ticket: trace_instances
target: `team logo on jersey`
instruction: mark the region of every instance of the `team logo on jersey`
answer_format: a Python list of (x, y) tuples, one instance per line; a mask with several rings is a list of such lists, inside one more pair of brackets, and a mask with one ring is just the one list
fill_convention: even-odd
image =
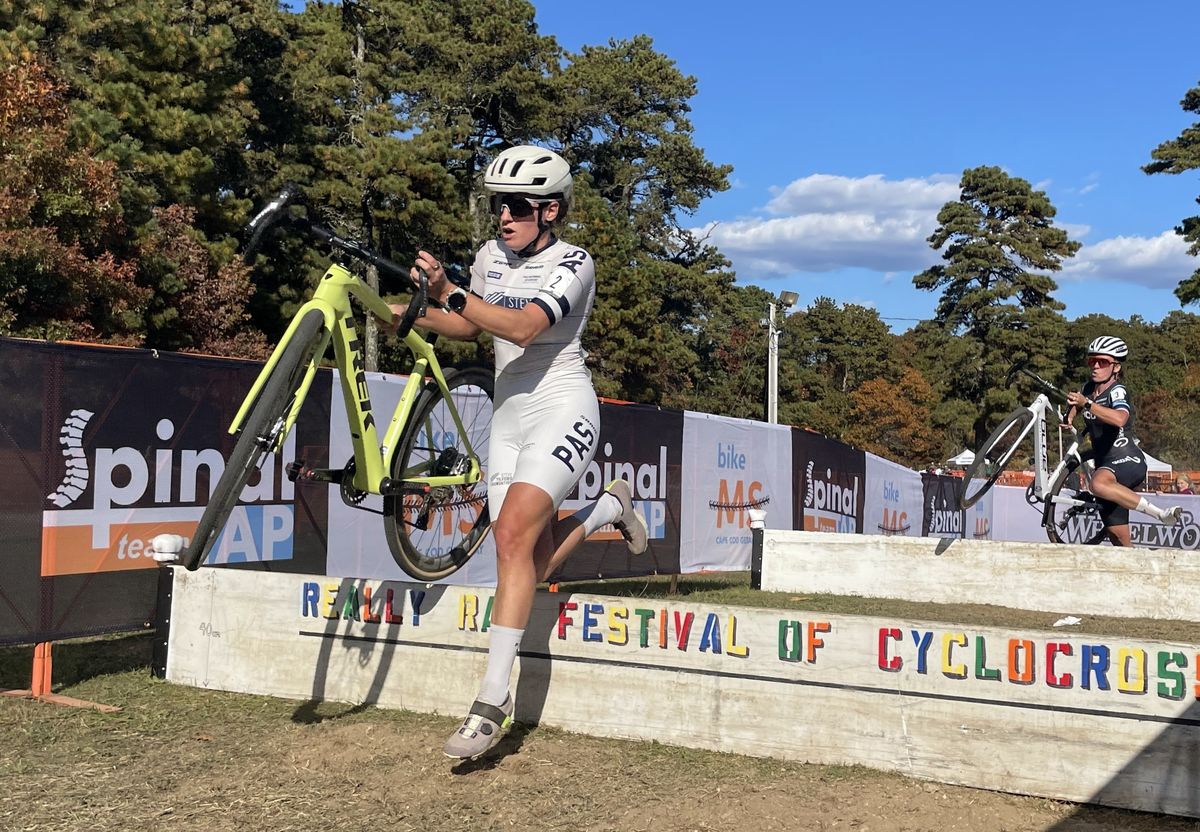
[(498, 271), (487, 271), (487, 279), (492, 280), (501, 280), (503, 276), (503, 273)]
[(505, 308), (514, 309), (523, 309), (531, 299), (527, 297), (521, 297), (508, 295), (502, 292), (494, 292), (485, 296), (485, 300), (489, 303)]

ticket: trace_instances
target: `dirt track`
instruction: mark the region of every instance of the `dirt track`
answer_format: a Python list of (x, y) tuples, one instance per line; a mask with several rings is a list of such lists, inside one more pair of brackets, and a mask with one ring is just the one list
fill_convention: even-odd
[[(454, 726), (454, 719), (331, 704), (316, 706), (276, 699), (203, 691), (154, 681), (140, 664), (143, 645), (136, 641), (125, 656), (73, 665), (65, 647), (62, 672), (76, 677), (63, 693), (124, 707), (120, 714), (79, 711), (20, 700), (0, 700), (0, 829), (27, 832), (190, 830), (274, 832), (533, 829), (538, 830), (845, 830), (887, 832), (906, 830), (1135, 830), (1196, 830), (1193, 822), (921, 782), (859, 768), (810, 766), (574, 735), (555, 730), (519, 726), (483, 761), (454, 765), (440, 754), (441, 743)], [(8, 662), (3, 678), (10, 683), (19, 659)]]

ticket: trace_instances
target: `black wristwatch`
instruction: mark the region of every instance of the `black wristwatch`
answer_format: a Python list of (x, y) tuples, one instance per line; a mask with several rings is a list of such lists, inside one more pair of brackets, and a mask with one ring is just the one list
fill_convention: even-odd
[(1094, 403), (1091, 399), (1086, 399), (1084, 405), (1084, 410), (1090, 412)]
[(465, 307), (468, 294), (462, 287), (457, 287), (448, 294), (444, 305), (450, 310), (457, 313), (461, 313)]

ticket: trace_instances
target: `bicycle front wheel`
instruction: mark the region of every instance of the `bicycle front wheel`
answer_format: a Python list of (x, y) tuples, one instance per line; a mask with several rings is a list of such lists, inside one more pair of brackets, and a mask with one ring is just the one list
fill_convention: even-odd
[(282, 432), (299, 387), (320, 343), (320, 335), (324, 325), (324, 314), (314, 309), (306, 314), (298, 326), (245, 418), (232, 451), (189, 545), (181, 558), (181, 562), (189, 571), (197, 569), (207, 556), (237, 503), (243, 489), (270, 452), (282, 442)]
[[(487, 454), (492, 420), (493, 374), (479, 367), (447, 372), (448, 400), (436, 384), (429, 384), (417, 400), (393, 462), (391, 474), (393, 480), (409, 483), (400, 494), (387, 496), (384, 501), (385, 531), (395, 561), (407, 574), (421, 581), (439, 580), (455, 572), (475, 553), (491, 526), (487, 500)], [(468, 447), (477, 459), (482, 476), (474, 484), (436, 487), (424, 490), (411, 482), (414, 477), (453, 476), (470, 470), (471, 458)], [(458, 413), (463, 429), (461, 435), (452, 414)]]
[(974, 460), (965, 471), (959, 494), (960, 508), (964, 510), (974, 505), (994, 484), (1014, 454), (1021, 439), (1035, 416), (1030, 410), (1022, 408), (1009, 414), (1005, 419), (992, 433), (976, 453)]
[(1053, 543), (1081, 543), (1087, 545), (1101, 544), (1108, 536), (1100, 519), (1095, 497), (1085, 490), (1085, 481), (1076, 463), (1066, 467), (1050, 484), (1043, 512), (1043, 524), (1049, 541)]

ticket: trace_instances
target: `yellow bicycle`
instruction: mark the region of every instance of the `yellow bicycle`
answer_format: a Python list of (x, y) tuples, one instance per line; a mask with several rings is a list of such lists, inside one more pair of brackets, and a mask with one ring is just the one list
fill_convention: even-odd
[[(268, 455), (280, 450), (299, 413), (320, 363), (332, 341), (354, 454), (341, 469), (312, 469), (297, 461), (287, 467), (292, 481), (336, 483), (345, 502), (358, 508), (368, 494), (382, 495), (385, 534), (395, 561), (408, 575), (420, 580), (439, 580), (460, 568), (478, 548), (490, 526), (486, 486), (486, 450), (492, 414), (493, 376), (486, 368), (442, 369), (434, 349), (436, 334), (422, 335), (412, 327), (431, 303), (423, 274), (396, 332), (413, 356), (413, 366), (381, 443), (371, 406), (360, 339), (350, 301), (351, 295), (371, 314), (390, 321), (393, 313), (379, 295), (339, 262), (331, 263), (311, 298), (299, 309), (247, 395), (228, 432), (239, 436), (194, 534), (178, 561), (191, 571), (205, 561), (245, 487)], [(329, 246), (336, 252), (376, 266), (382, 274), (398, 275), (409, 286), (408, 270), (307, 217), (298, 188), (286, 187), (250, 222), (246, 258), (252, 258), (267, 231), (282, 226)]]

